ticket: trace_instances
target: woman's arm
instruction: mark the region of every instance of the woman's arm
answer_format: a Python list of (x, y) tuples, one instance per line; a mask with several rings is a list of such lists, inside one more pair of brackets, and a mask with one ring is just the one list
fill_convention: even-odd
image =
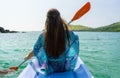
[(34, 56), (34, 52), (32, 50), (26, 57), (25, 55), (25, 60), (29, 60), (30, 58)]
[(39, 50), (42, 46), (41, 40), (43, 39), (43, 34), (40, 34), (40, 35), (35, 44), (33, 49), (25, 58), (25, 60), (27, 60), (34, 56), (36, 56), (39, 51)]

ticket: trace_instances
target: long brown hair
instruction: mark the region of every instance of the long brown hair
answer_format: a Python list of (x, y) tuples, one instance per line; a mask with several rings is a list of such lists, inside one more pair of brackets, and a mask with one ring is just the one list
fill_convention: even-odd
[(69, 44), (69, 34), (68, 27), (64, 20), (62, 19), (58, 10), (56, 9), (50, 9), (47, 14), (47, 16), (45, 24), (45, 33), (44, 31), (45, 36), (45, 40), (44, 44), (45, 42), (45, 47), (47, 56), (51, 56), (49, 57), (53, 56), (51, 57), (56, 58), (58, 57), (65, 51), (66, 47), (66, 43), (68, 43), (65, 41), (68, 41)]

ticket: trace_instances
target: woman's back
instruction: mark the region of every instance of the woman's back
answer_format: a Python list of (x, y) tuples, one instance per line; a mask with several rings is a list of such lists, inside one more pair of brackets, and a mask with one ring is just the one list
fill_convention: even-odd
[[(35, 54), (38, 59), (40, 66), (44, 68), (47, 75), (48, 74), (55, 72), (62, 72), (71, 70), (75, 70), (74, 69), (78, 55), (79, 51), (79, 41), (78, 36), (77, 36), (71, 31), (69, 32), (70, 36), (70, 46), (66, 44), (66, 47), (64, 52), (57, 58), (51, 57), (52, 56), (47, 56), (46, 51), (44, 47), (44, 42), (43, 44), (44, 40), (44, 34), (41, 34), (37, 42), (38, 42), (40, 43), (39, 45), (41, 45), (41, 48), (39, 48), (39, 52), (37, 54), (35, 53)], [(34, 52), (37, 52), (35, 50), (37, 46), (37, 45), (35, 45), (34, 48)], [(67, 39), (66, 41), (68, 42)], [(39, 43), (35, 43), (37, 44)]]

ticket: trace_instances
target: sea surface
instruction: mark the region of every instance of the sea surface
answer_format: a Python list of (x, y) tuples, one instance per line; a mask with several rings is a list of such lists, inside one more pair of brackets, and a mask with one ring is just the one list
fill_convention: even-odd
[[(79, 55), (85, 64), (92, 74), (93, 74), (94, 78), (120, 78), (120, 32), (74, 32), (79, 36), (80, 42), (80, 53)], [(0, 33), (0, 70), (3, 70), (8, 68), (12, 66), (16, 66), (22, 62), (24, 58), (33, 48), (34, 44), (36, 41), (38, 37), (41, 32), (29, 32), (25, 33), (4, 33), (6, 34)], [(15, 72), (14, 72), (4, 75), (0, 75), (0, 78), (17, 78), (17, 77), (27, 65), (28, 64), (30, 60), (26, 62)]]

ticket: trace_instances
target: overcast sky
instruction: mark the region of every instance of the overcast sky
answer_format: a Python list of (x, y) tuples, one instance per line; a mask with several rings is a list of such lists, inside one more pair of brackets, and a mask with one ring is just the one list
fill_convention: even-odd
[[(61, 14), (61, 15), (68, 23), (78, 9), (88, 1), (88, 0), (6, 0), (0, 0), (0, 27), (4, 27), (6, 29), (21, 31), (39, 31), (43, 29), (44, 28), (45, 18), (46, 20), (46, 15), (47, 11), (51, 8), (55, 8), (59, 10)], [(111, 24), (115, 22), (116, 22), (120, 21), (120, 0), (89, 0), (90, 2), (91, 2), (91, 10), (81, 18), (78, 20), (73, 22), (72, 24), (78, 24), (87, 26), (92, 27), (98, 27)]]

